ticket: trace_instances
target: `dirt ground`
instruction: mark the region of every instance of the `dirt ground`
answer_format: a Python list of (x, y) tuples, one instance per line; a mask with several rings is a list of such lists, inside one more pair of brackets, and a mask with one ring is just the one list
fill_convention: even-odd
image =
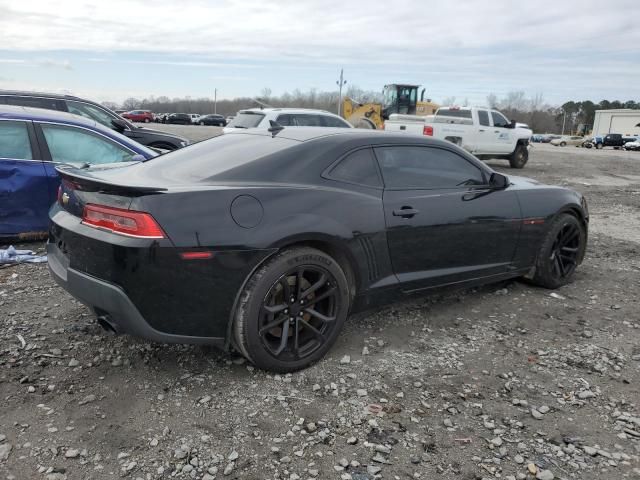
[[(525, 170), (514, 172), (501, 161), (488, 162), (506, 175), (515, 173), (581, 190), (588, 196), (591, 218), (588, 254), (573, 283), (553, 293), (516, 281), (435, 297), (417, 298), (349, 319), (338, 342), (327, 357), (312, 368), (292, 375), (272, 375), (255, 369), (239, 358), (198, 346), (169, 346), (105, 334), (94, 322), (88, 310), (55, 285), (44, 265), (24, 265), (0, 269), (0, 479), (100, 479), (126, 477), (133, 479), (395, 479), (640, 479), (640, 153), (535, 145)], [(206, 127), (185, 127), (202, 136), (218, 132)]]

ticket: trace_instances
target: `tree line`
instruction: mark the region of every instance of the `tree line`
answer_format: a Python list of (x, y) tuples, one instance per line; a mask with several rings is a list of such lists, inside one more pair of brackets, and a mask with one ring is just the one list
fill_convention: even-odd
[[(621, 108), (640, 109), (640, 102), (635, 101), (603, 100), (596, 103), (590, 100), (566, 102), (560, 106), (551, 105), (545, 102), (543, 96), (539, 94), (529, 97), (522, 91), (513, 91), (500, 98), (493, 94), (489, 94), (486, 99), (486, 106), (498, 109), (510, 119), (527, 124), (537, 133), (562, 133), (564, 123), (564, 133), (587, 133), (592, 127), (596, 110)], [(109, 108), (126, 110), (143, 109), (159, 113), (173, 112), (205, 114), (217, 113), (226, 116), (235, 114), (238, 110), (260, 106), (310, 108), (325, 110), (338, 113), (339, 91), (320, 91), (313, 89), (306, 91), (296, 90), (277, 96), (272, 95), (271, 89), (264, 88), (257, 97), (243, 97), (214, 101), (210, 98), (170, 98), (165, 96), (144, 98), (128, 98), (120, 105), (110, 102), (104, 102)], [(355, 86), (351, 86), (342, 94), (362, 103), (382, 101), (382, 92), (367, 91)], [(455, 96), (443, 99), (442, 105), (452, 105), (469, 106), (468, 99), (458, 100)]]

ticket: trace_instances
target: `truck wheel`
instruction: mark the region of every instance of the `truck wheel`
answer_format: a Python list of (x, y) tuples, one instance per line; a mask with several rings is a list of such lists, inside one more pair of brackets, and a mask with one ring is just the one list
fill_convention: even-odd
[(520, 169), (524, 167), (528, 160), (528, 150), (525, 145), (518, 144), (509, 159), (509, 161), (511, 168), (516, 168)]
[(596, 145), (596, 149), (602, 149), (603, 147), (604, 146), (600, 143), (597, 143)]

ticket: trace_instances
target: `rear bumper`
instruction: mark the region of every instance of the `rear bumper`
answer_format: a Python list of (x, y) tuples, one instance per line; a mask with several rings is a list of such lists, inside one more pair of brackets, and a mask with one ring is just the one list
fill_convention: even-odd
[(225, 337), (203, 337), (180, 335), (165, 333), (153, 328), (144, 318), (126, 294), (120, 287), (69, 267), (69, 263), (66, 257), (55, 244), (48, 243), (47, 247), (49, 271), (58, 284), (74, 297), (86, 305), (98, 315), (107, 317), (118, 333), (125, 333), (157, 342), (168, 343), (204, 344), (217, 346), (223, 348), (225, 344)]

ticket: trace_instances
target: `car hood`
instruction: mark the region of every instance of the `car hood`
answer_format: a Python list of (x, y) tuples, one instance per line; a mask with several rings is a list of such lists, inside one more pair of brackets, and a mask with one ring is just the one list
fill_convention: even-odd
[(564, 188), (558, 186), (550, 185), (542, 183), (534, 179), (526, 177), (507, 175), (507, 176), (512, 187), (523, 189), (548, 188)]
[(178, 135), (172, 134), (158, 130), (139, 126), (135, 126), (136, 129), (156, 135), (168, 138), (179, 138), (183, 141), (187, 142), (187, 144), (188, 144), (192, 143), (186, 138)]

